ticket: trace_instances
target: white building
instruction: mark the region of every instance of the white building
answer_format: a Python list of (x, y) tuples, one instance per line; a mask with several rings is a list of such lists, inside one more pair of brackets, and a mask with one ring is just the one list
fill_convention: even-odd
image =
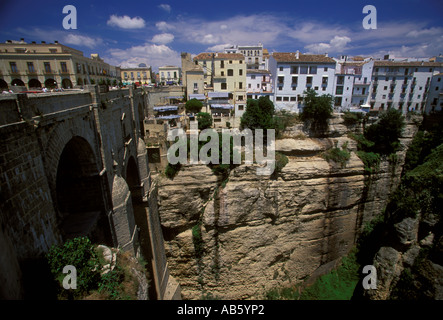
[(181, 68), (176, 66), (166, 65), (168, 66), (165, 66), (159, 67), (159, 74), (160, 82), (165, 85), (179, 84), (180, 83), (181, 75)]
[(426, 105), (425, 112), (428, 114), (439, 111), (443, 111), (443, 73), (438, 73), (433, 76), (430, 83)]
[(246, 93), (248, 99), (257, 99), (262, 96), (269, 96), (272, 102), (274, 91), (273, 93), (272, 77), (271, 73), (267, 70), (251, 69), (246, 70)]
[(267, 50), (262, 47), (264, 46), (260, 43), (257, 45), (250, 46), (244, 45), (226, 47), (224, 50), (225, 53), (241, 53), (245, 58), (245, 62), (248, 69), (255, 69), (266, 70), (268, 66), (267, 65), (269, 55), (267, 54)]
[(442, 63), (437, 62), (415, 61), (399, 61), (379, 60), (374, 62), (372, 77), (372, 86), (370, 100), (371, 109), (378, 110), (385, 110), (392, 107), (400, 110), (404, 113), (411, 111), (424, 112), (426, 100), (432, 77), (442, 71)]
[(337, 59), (337, 65), (336, 69), (334, 94), (335, 98), (334, 106), (337, 111), (345, 111), (351, 109), (360, 108), (363, 106), (369, 108), (369, 96), (371, 84), (372, 71), (374, 62), (370, 59), (364, 59), (356, 56), (354, 59), (349, 59), (345, 56), (342, 56), (341, 59)]
[(277, 109), (285, 109), (289, 111), (300, 112), (303, 104), (304, 91), (310, 88), (314, 89), (319, 95), (328, 94), (334, 95), (334, 79), (335, 75), (336, 61), (326, 55), (320, 55), (302, 54), (298, 52), (292, 53), (273, 53), (269, 60), (269, 70), (273, 76), (274, 96), (274, 104)]

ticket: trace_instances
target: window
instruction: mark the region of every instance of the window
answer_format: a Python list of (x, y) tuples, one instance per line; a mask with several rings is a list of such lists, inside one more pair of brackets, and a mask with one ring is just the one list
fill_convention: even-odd
[(225, 76), (224, 71), (221, 71), (221, 76)]
[(335, 97), (335, 100), (334, 105), (336, 106), (340, 106), (342, 102), (342, 97)]
[(290, 99), (290, 101), (295, 102), (296, 101), (296, 97), (295, 96), (291, 96)]
[(440, 82), (441, 80), (441, 78), (437, 78), (437, 82)]
[(306, 66), (301, 66), (300, 69), (300, 74), (307, 74), (308, 72), (308, 67)]
[(317, 74), (317, 66), (310, 66), (309, 69), (309, 74)]
[(283, 101), (289, 101), (289, 97), (283, 97)]
[(256, 76), (255, 75), (251, 75), (251, 80), (255, 80), (256, 78)]
[(315, 85), (314, 90), (318, 90), (319, 88), (320, 87), (316, 86)]
[(344, 84), (344, 76), (338, 76), (337, 79), (337, 84)]
[(239, 60), (239, 64), (242, 64), (244, 62), (241, 60)]
[(439, 87), (435, 87), (435, 91), (438, 91), (439, 89)]
[(324, 67), (324, 71), (327, 72), (328, 71), (328, 67)]
[(137, 78), (140, 79), (140, 72), (137, 72)]
[(337, 87), (335, 90), (335, 94), (343, 94), (343, 87)]
[(238, 101), (243, 101), (243, 95), (239, 95), (238, 97)]
[(174, 79), (178, 78), (177, 77), (177, 72), (174, 72)]
[(291, 74), (298, 74), (298, 66), (292, 66), (291, 69)]
[(229, 60), (229, 64), (232, 64), (234, 62), (231, 60)]
[(224, 68), (224, 60), (223, 60), (221, 61), (220, 62), (220, 68)]
[(382, 99), (386, 99), (386, 95), (382, 95)]
[(293, 86), (297, 86), (298, 82), (298, 77), (294, 76), (292, 78), (292, 84)]
[(61, 67), (61, 71), (64, 72), (68, 72), (66, 62), (62, 62), (60, 63)]
[(309, 75), (306, 79), (306, 84), (308, 85), (312, 85), (312, 83), (313, 77), (309, 77)]
[(239, 105), (238, 108), (239, 112), (240, 111), (244, 110), (244, 106), (243, 105)]
[(284, 81), (284, 76), (279, 76), (278, 79), (278, 83), (279, 85), (283, 85)]
[(281, 96), (277, 96), (276, 99), (276, 101), (282, 101), (282, 97)]
[(124, 78), (127, 78), (127, 72), (124, 72)]
[(27, 62), (28, 70), (30, 73), (35, 73), (35, 70), (33, 62)]
[(322, 79), (322, 83), (323, 85), (327, 85), (328, 83), (328, 77), (323, 77)]
[(239, 69), (239, 75), (242, 76), (243, 74), (243, 69)]
[(239, 82), (239, 89), (243, 89), (243, 83), (241, 82)]
[(279, 67), (279, 71), (283, 71), (283, 67)]
[(227, 88), (227, 83), (221, 83), (221, 88), (222, 90), (226, 90)]
[(387, 90), (388, 87), (386, 86), (385, 85), (383, 90)]
[(233, 69), (228, 69), (227, 75), (229, 76), (233, 76)]
[(250, 89), (252, 88), (252, 87), (250, 82), (248, 85), (249, 90)]
[(198, 83), (194, 83), (194, 89), (198, 89)]
[(12, 74), (13, 73), (18, 73), (18, 71), (17, 67), (16, 62), (10, 62), (10, 66)]
[(51, 72), (51, 70), (50, 63), (48, 62), (44, 62), (44, 66), (45, 72), (49, 72), (47, 73)]

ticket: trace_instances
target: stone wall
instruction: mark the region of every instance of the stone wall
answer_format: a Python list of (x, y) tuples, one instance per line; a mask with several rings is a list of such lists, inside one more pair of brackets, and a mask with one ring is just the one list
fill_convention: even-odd
[[(146, 149), (139, 133), (147, 105), (146, 96), (142, 90), (116, 90), (101, 94), (97, 86), (90, 86), (88, 90), (77, 92), (9, 95), (0, 99), (0, 133), (2, 138), (0, 144), (0, 176), (1, 204), (0, 225), (2, 230), (0, 242), (2, 255), (1, 273), (9, 276), (0, 278), (3, 298), (16, 298), (23, 295), (20, 284), (21, 272), (19, 266), (24, 260), (40, 258), (51, 246), (65, 241), (64, 225), (68, 216), (83, 224), (92, 219), (87, 214), (98, 214), (98, 222), (91, 228), (100, 229), (105, 238), (109, 236), (110, 245), (139, 252), (139, 234), (133, 213), (134, 199), (146, 198), (150, 188), (149, 172)], [(91, 184), (91, 188), (75, 188), (68, 186), (62, 190), (57, 178), (60, 169), (76, 174), (83, 184)], [(75, 205), (75, 194), (64, 198), (62, 192), (68, 194), (67, 190), (74, 190), (81, 205)], [(163, 277), (166, 266), (163, 262), (154, 277)], [(154, 259), (161, 259), (163, 251), (153, 247)], [(68, 151), (68, 158), (76, 160), (61, 163), (61, 157)], [(89, 191), (90, 197), (94, 192), (96, 203), (87, 197)], [(157, 245), (164, 245), (159, 237)], [(131, 160), (133, 168), (129, 169)]]
[[(277, 142), (277, 149), (288, 154), (289, 161), (276, 178), (257, 176), (255, 166), (242, 165), (234, 169), (226, 181), (221, 181), (204, 165), (184, 166), (172, 180), (159, 176), (159, 210), (166, 242), (166, 253), (171, 274), (180, 282), (184, 299), (199, 299), (208, 294), (224, 299), (262, 299), (267, 290), (292, 285), (309, 277), (320, 267), (347, 254), (354, 245), (364, 223), (382, 210), (391, 191), (397, 186), (405, 151), (399, 153), (396, 165), (385, 159), (376, 174), (370, 177), (365, 172), (363, 163), (353, 151), (344, 169), (339, 164), (324, 160), (320, 154), (338, 142), (338, 147), (347, 142), (350, 150), (356, 151), (356, 143), (347, 137), (347, 129), (337, 117), (330, 127), (329, 138), (309, 138), (309, 133), (300, 127), (286, 133), (287, 141)], [(201, 231), (201, 240), (197, 247), (195, 232)], [(405, 132), (413, 133), (415, 124), (411, 123)], [(409, 136), (402, 140), (406, 146), (409, 141)], [(201, 245), (201, 253), (195, 250)], [(354, 133), (362, 129), (354, 128)]]

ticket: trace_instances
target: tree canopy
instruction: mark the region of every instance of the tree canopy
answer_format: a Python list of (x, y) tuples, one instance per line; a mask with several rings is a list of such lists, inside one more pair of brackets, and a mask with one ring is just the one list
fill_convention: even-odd
[(189, 100), (188, 100), (185, 105), (186, 111), (192, 113), (199, 113), (201, 110), (203, 106), (203, 103), (200, 101), (194, 98)]
[(323, 130), (327, 128), (328, 119), (332, 117), (333, 111), (333, 96), (329, 94), (325, 95), (318, 96), (317, 92), (311, 88), (309, 88), (303, 93), (305, 94), (304, 103), (305, 105), (302, 112), (301, 117), (302, 120), (308, 120), (312, 121), (312, 129), (317, 130)]
[(208, 113), (203, 112), (199, 112), (197, 115), (198, 127), (199, 130), (203, 130), (212, 127), (213, 120), (212, 119), (211, 115)]
[(256, 100), (252, 99), (248, 99), (247, 102), (246, 110), (241, 118), (240, 125), (240, 129), (248, 128), (252, 130), (257, 129), (269, 129), (274, 128), (274, 122), (273, 118), (274, 114), (274, 105), (271, 100), (267, 97), (263, 96)]

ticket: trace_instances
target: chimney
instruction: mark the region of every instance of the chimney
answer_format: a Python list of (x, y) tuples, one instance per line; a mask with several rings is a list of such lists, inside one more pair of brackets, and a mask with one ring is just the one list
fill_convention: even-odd
[(58, 44), (58, 40), (55, 40), (54, 43), (57, 44)]
[(46, 42), (45, 41), (41, 41), (42, 44), (46, 44)]
[(296, 59), (299, 59), (299, 50), (297, 50), (296, 53)]

